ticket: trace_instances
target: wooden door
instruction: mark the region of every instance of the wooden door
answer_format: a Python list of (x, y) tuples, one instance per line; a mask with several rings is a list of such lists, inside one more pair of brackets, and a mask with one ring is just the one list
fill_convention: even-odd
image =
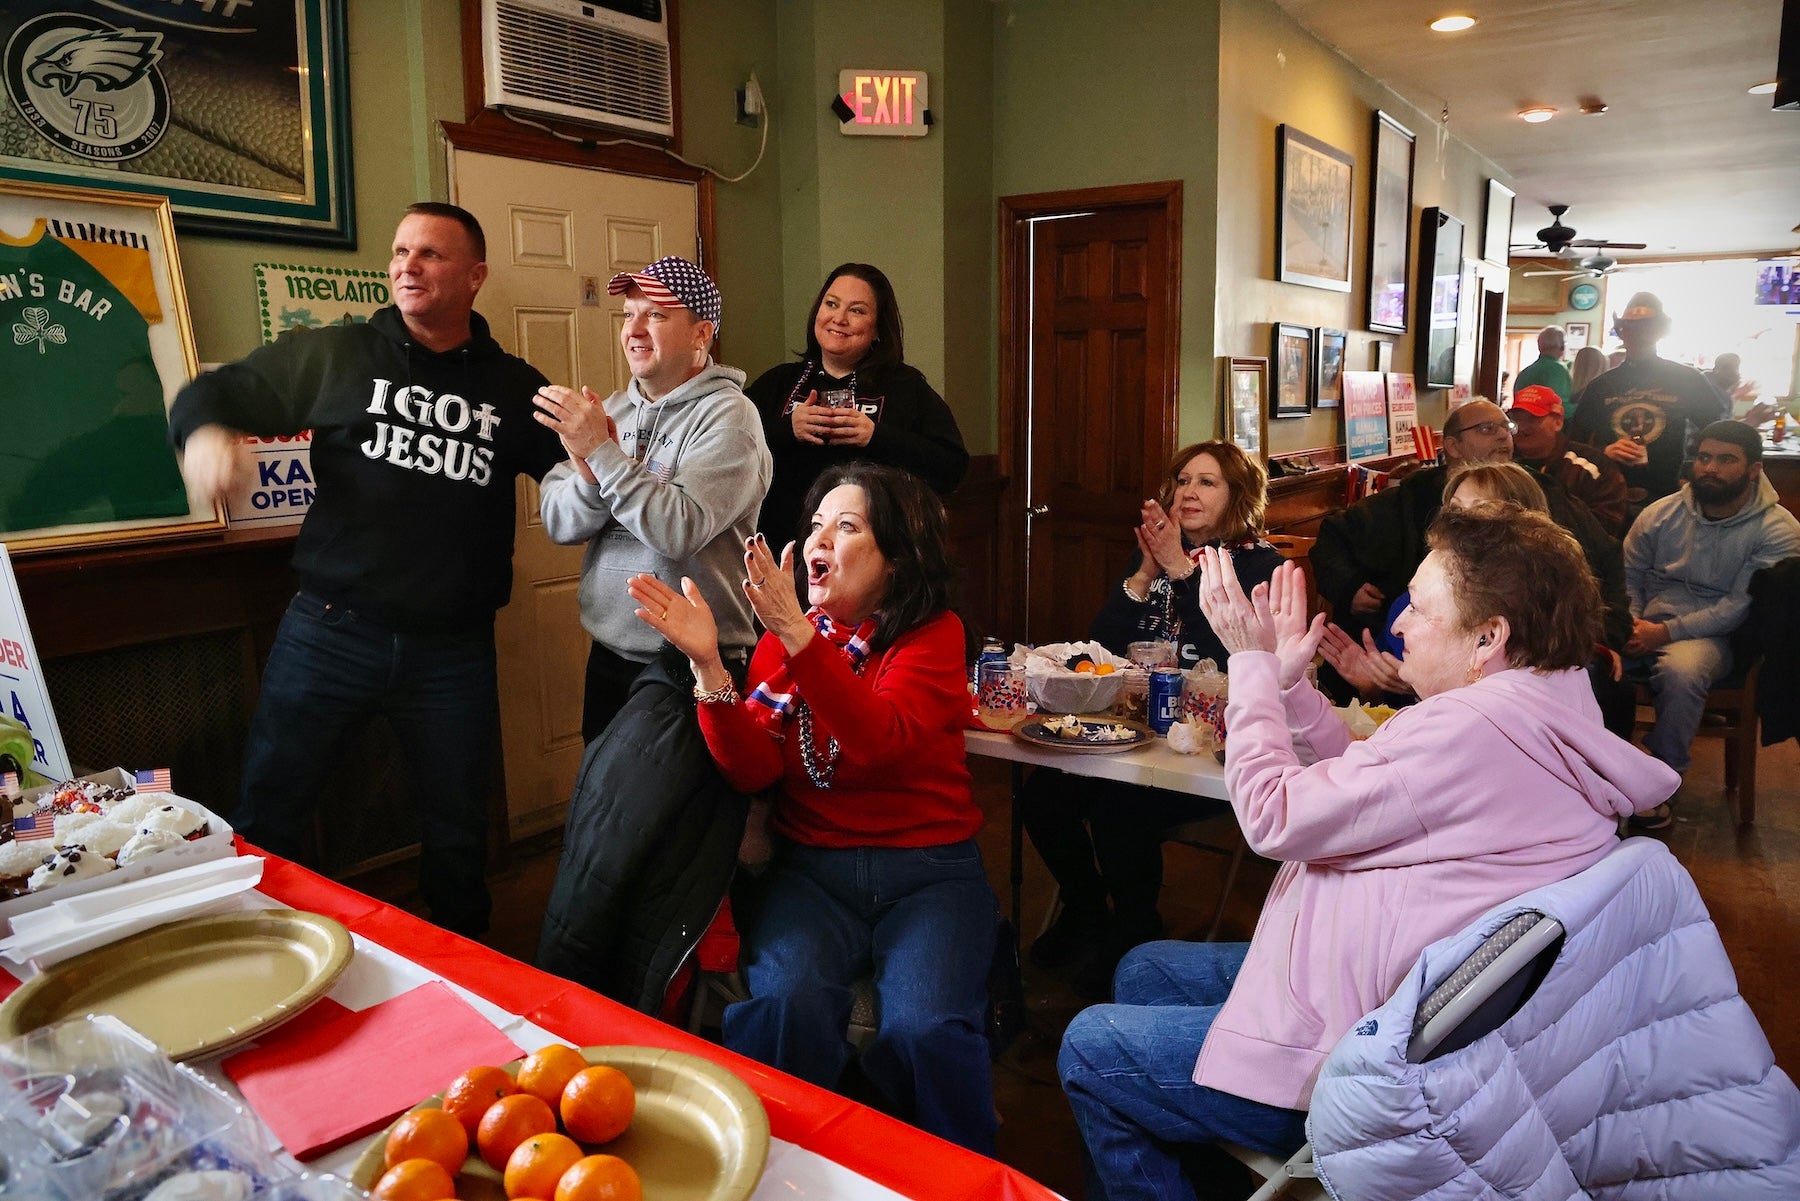
[[(605, 294), (606, 281), (619, 270), (635, 270), (668, 253), (699, 261), (696, 185), (455, 150), (451, 154), (452, 197), (480, 219), (487, 237), (490, 274), (477, 303), (500, 345), (530, 362), (555, 383), (585, 384), (604, 396), (630, 379), (619, 345), (623, 301)], [(580, 623), (577, 595), (582, 548), (555, 546), (543, 533), (536, 482), (520, 478), (511, 603), (499, 615), (496, 626), (501, 724), (510, 834), (514, 839), (561, 825), (584, 747), (580, 733), (584, 668), (591, 640)]]
[(1172, 252), (1169, 209), (1161, 202), (1109, 208), (1031, 222), (1030, 376), (1027, 393), (1025, 553), (1025, 640), (1043, 642), (1083, 638), (1108, 589), (1115, 587), (1137, 555), (1133, 531), (1142, 504), (1174, 451), (1175, 408), (1172, 345), (1178, 263)]

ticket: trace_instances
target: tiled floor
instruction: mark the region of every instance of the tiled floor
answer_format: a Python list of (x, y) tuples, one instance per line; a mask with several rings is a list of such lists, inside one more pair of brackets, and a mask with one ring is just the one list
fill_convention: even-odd
[[(1698, 882), (1736, 967), (1740, 987), (1768, 1033), (1779, 1062), (1790, 1075), (1800, 1073), (1800, 939), (1800, 746), (1792, 741), (1762, 750), (1759, 766), (1757, 823), (1741, 829), (1722, 798), (1720, 743), (1702, 742), (1677, 803), (1678, 822), (1664, 837)], [(1061, 1030), (1082, 1005), (1064, 980), (1026, 965), (1025, 978), (1030, 1023), (995, 1071), (996, 1103), (1003, 1118), (999, 1157), (1073, 1199), (1081, 1195), (1078, 1138), (1055, 1076), (1055, 1057)], [(495, 875), (496, 926), (489, 940), (501, 950), (529, 961), (536, 947), (538, 925), (555, 869), (555, 849), (540, 847)], [(1222, 859), (1173, 844), (1165, 849), (1167, 875), (1162, 911), (1173, 936), (1196, 937), (1209, 923), (1222, 875)], [(980, 838), (997, 895), (1006, 898), (1007, 772), (1001, 764), (975, 761), (979, 795), (989, 819)], [(1229, 907), (1221, 937), (1247, 939), (1253, 927), (1258, 903), (1273, 876), (1273, 864), (1247, 864)], [(1051, 897), (1047, 872), (1027, 848), (1025, 882), (1027, 942)], [(416, 901), (403, 889), (388, 898), (404, 904)]]

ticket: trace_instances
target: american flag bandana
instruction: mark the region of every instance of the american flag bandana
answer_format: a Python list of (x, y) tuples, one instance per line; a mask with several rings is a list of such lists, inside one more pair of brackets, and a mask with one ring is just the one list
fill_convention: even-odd
[[(798, 698), (798, 689), (791, 683), (785, 659), (769, 677), (757, 685), (745, 700), (745, 704), (759, 724), (772, 733), (778, 733), (791, 713)], [(821, 635), (842, 651), (858, 675), (868, 655), (876, 624), (871, 617), (853, 630), (835, 622), (821, 609), (814, 607), (805, 614)]]
[(686, 307), (697, 319), (713, 322), (716, 333), (720, 325), (722, 305), (721, 296), (715, 284), (697, 265), (679, 256), (667, 256), (650, 264), (641, 272), (621, 272), (610, 278), (607, 289), (609, 295), (624, 295), (634, 284), (654, 303), (662, 307)]
[(172, 792), (170, 768), (165, 767), (149, 770), (139, 770), (133, 773), (136, 785), (141, 790), (160, 792)]

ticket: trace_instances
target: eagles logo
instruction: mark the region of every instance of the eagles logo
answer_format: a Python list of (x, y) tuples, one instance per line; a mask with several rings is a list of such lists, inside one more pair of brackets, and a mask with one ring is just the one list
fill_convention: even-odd
[(51, 13), (21, 24), (8, 41), (0, 69), (9, 99), (35, 133), (61, 150), (93, 163), (118, 163), (143, 155), (161, 140), (170, 125), (170, 94), (157, 63), (163, 58), (161, 34), (111, 26), (97, 19), (73, 13)]
[(81, 34), (53, 47), (30, 62), (25, 71), (26, 79), (41, 88), (55, 87), (66, 98), (83, 82), (91, 83), (96, 92), (121, 91), (143, 78), (160, 58), (161, 34), (148, 34), (130, 30), (105, 30)]

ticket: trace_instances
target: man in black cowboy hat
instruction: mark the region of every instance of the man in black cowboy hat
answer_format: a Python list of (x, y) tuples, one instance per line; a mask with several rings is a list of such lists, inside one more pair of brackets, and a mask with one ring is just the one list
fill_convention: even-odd
[(1697, 370), (1659, 357), (1656, 344), (1668, 332), (1669, 322), (1659, 297), (1645, 291), (1633, 295), (1615, 324), (1626, 354), (1625, 362), (1593, 379), (1576, 399), (1571, 437), (1598, 447), (1624, 471), (1634, 512), (1646, 503), (1675, 492), (1679, 486), (1691, 436), (1708, 423), (1730, 416), (1728, 405)]

